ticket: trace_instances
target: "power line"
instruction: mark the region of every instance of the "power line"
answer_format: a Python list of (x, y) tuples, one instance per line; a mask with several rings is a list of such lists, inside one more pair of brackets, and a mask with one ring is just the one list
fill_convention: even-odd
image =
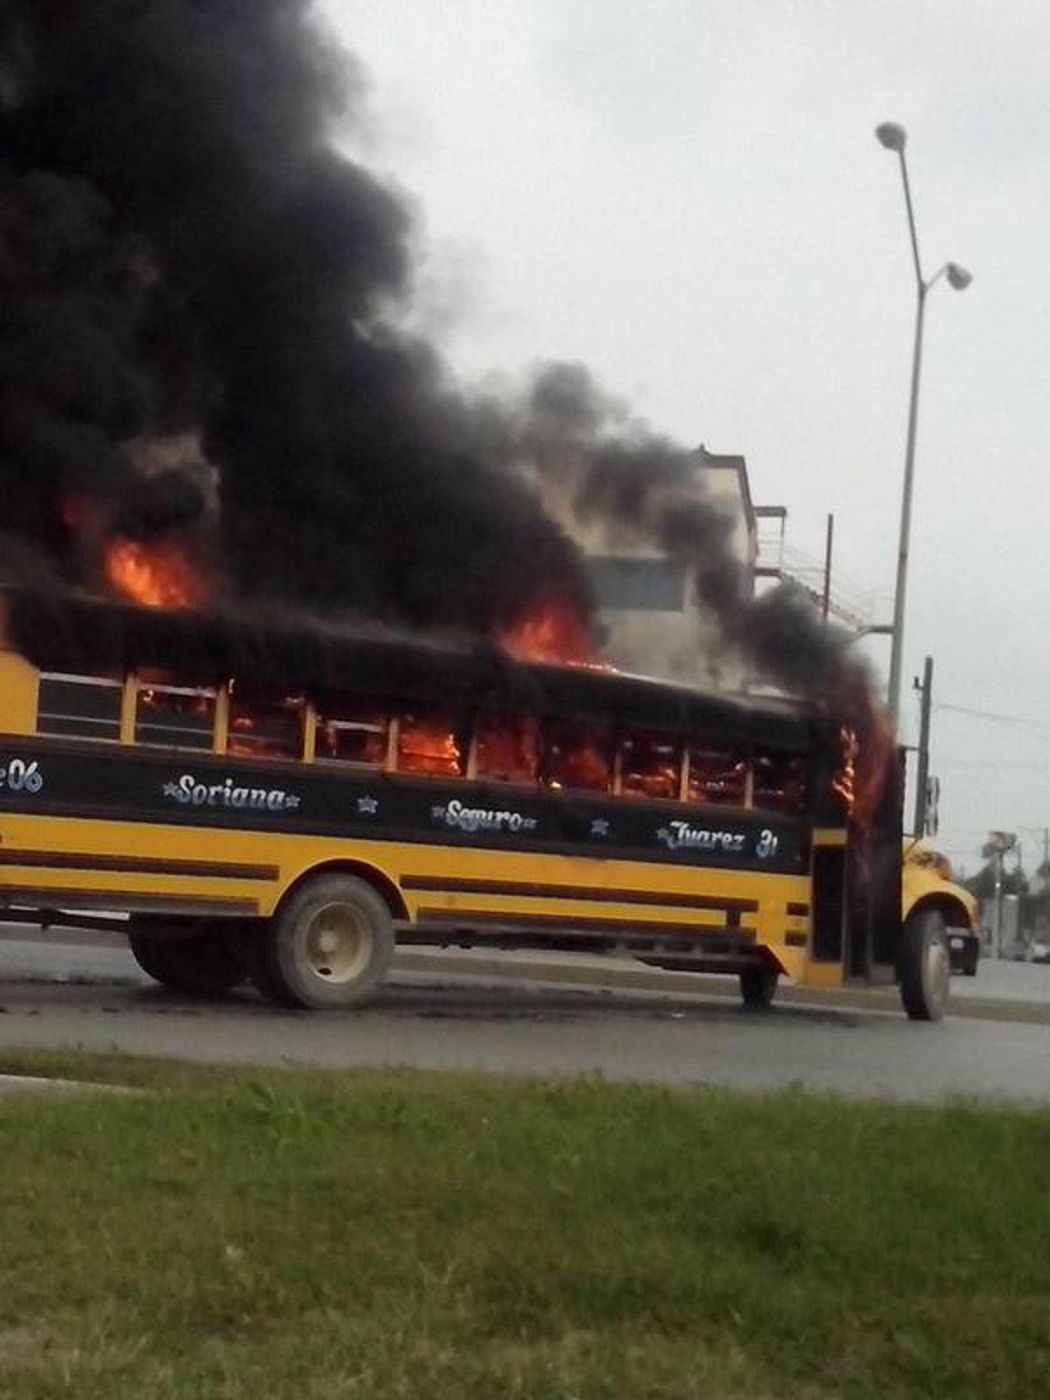
[(980, 770), (984, 771), (991, 770), (999, 771), (1004, 770), (1031, 771), (1031, 762), (1022, 761), (969, 760), (939, 759), (936, 766), (940, 769), (950, 768), (971, 771)]
[(1050, 721), (1033, 719), (1028, 717), (1010, 715), (942, 702), (934, 702), (934, 710), (954, 713), (998, 723), (1050, 731)]

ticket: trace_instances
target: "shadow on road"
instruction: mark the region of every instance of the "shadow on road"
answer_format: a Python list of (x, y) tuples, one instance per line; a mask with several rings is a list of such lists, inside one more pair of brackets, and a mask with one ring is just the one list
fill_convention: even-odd
[(86, 1013), (203, 1017), (217, 1013), (255, 1018), (320, 1019), (393, 1017), (427, 1021), (584, 1023), (625, 1021), (686, 1021), (711, 1025), (753, 1022), (769, 1026), (805, 1023), (845, 1027), (861, 1025), (872, 1013), (786, 1004), (763, 1010), (746, 1009), (734, 997), (676, 997), (601, 989), (585, 990), (515, 985), (479, 985), (466, 982), (391, 982), (362, 1009), (340, 1012), (316, 1012), (273, 1006), (248, 986), (215, 998), (190, 997), (155, 985), (70, 978), (59, 981), (42, 978), (0, 982), (0, 1013), (74, 1009)]

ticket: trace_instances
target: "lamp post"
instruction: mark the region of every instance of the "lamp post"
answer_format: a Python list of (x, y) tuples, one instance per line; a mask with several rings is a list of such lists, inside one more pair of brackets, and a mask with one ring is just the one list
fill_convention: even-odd
[(899, 717), (904, 623), (913, 480), (925, 306), (928, 293), (943, 275), (953, 289), (961, 291), (967, 287), (972, 279), (968, 271), (956, 263), (945, 263), (928, 280), (923, 277), (905, 155), (906, 130), (897, 123), (888, 122), (877, 126), (875, 135), (884, 147), (897, 153), (900, 163), (916, 278), (917, 302), (907, 437), (892, 633), (888, 704), (891, 719), (896, 727)]

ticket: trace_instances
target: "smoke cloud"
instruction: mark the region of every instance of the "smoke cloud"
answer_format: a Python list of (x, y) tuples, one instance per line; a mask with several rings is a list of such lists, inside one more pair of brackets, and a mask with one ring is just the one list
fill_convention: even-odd
[[(304, 0), (0, 0), (0, 288), (5, 310), (0, 336), (0, 479), (6, 531), (34, 544), (75, 575), (86, 568), (80, 527), (87, 513), (107, 530), (143, 537), (177, 528), (200, 543), (211, 532), (230, 581), (239, 591), (320, 607), (396, 615), (415, 623), (493, 626), (512, 620), (544, 596), (558, 594), (587, 612), (586, 584), (573, 548), (539, 509), (522, 474), (479, 449), (485, 438), (431, 346), (393, 330), (391, 309), (411, 292), (411, 226), (401, 200), (332, 146), (333, 133), (362, 119), (363, 85), (359, 69), (312, 21)], [(173, 440), (197, 442), (197, 459), (188, 472), (150, 462)], [(222, 510), (208, 511), (209, 479)]]
[(636, 421), (577, 365), (546, 366), (516, 402), (473, 399), (455, 386), (434, 347), (396, 328), (412, 288), (412, 225), (402, 199), (335, 148), (334, 139), (366, 117), (363, 73), (315, 22), (302, 0), (0, 0), (0, 481), (7, 562), (89, 583), (102, 537), (182, 536), (221, 568), (235, 593), (328, 611), (350, 610), (420, 626), (461, 627), (492, 634), (554, 598), (589, 617), (587, 580), (577, 550), (539, 505), (534, 479), (556, 483), (577, 521), (600, 523), (610, 538), (647, 542), (689, 566), (701, 604), (760, 675), (804, 694), (868, 695), (868, 677), (834, 630), (823, 628), (806, 599), (783, 588), (754, 600), (746, 570), (731, 550), (727, 518), (699, 489), (694, 456)]
[(774, 682), (794, 694), (836, 699), (856, 710), (874, 688), (867, 662), (849, 649), (850, 635), (842, 628), (826, 625), (803, 590), (786, 583), (756, 597), (749, 568), (732, 548), (732, 521), (722, 504), (706, 495), (696, 454), (653, 432), (616, 400), (604, 393), (583, 366), (551, 364), (537, 374), (527, 402), (521, 450), (534, 458), (540, 471), (569, 484), (572, 508), (579, 521), (600, 523), (609, 541), (648, 546), (688, 567), (702, 612), (718, 620), (726, 643), (749, 661), (760, 679)]

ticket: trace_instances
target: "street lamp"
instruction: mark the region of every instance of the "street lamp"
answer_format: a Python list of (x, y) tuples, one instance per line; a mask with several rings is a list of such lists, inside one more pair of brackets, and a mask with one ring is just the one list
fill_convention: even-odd
[(880, 143), (899, 156), (913, 256), (917, 291), (917, 306), (901, 518), (893, 619), (888, 704), (891, 718), (895, 726), (899, 716), (904, 622), (913, 479), (925, 305), (928, 293), (943, 275), (953, 289), (961, 291), (967, 287), (972, 279), (969, 271), (954, 262), (944, 263), (930, 279), (923, 278), (905, 155), (906, 130), (897, 123), (888, 122), (878, 125), (875, 133)]

